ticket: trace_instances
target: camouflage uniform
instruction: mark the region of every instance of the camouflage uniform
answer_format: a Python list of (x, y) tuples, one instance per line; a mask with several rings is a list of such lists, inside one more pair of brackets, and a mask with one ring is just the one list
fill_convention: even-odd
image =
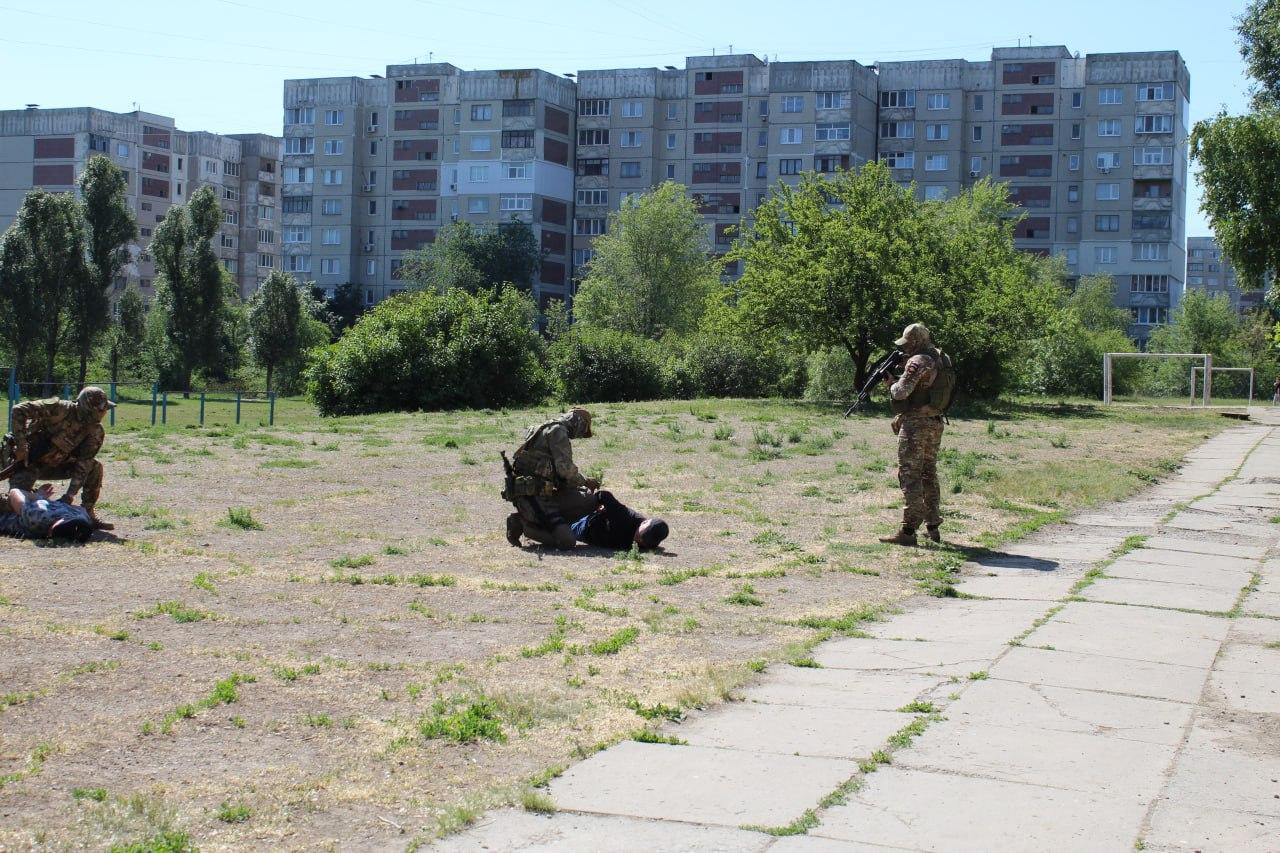
[(105, 436), (100, 413), (114, 406), (102, 390), (91, 386), (82, 390), (74, 402), (55, 399), (24, 401), (12, 409), (12, 448), (9, 452), (19, 457), (31, 451), (27, 466), (14, 473), (9, 482), (9, 487), (32, 491), (37, 480), (70, 480), (63, 497), (70, 499), (82, 490), (82, 505), (91, 515), (99, 498), (103, 479), (103, 466), (96, 458)]
[(512, 463), (517, 478), (531, 487), (533, 494), (516, 495), (513, 500), (517, 513), (508, 518), (508, 539), (518, 545), (520, 534), (542, 544), (565, 549), (574, 547), (576, 539), (569, 524), (593, 511), (597, 503), (592, 492), (598, 484), (583, 476), (573, 461), (571, 438), (590, 437), (590, 415), (584, 410), (576, 409), (529, 429), (525, 441), (515, 452)]
[(938, 539), (937, 529), (941, 523), (937, 460), (944, 427), (942, 413), (930, 406), (930, 389), (937, 376), (942, 353), (933, 346), (928, 330), (916, 323), (908, 329), (898, 343), (906, 346), (911, 354), (906, 363), (903, 375), (889, 388), (898, 436), (899, 482), (905, 497), (900, 537), (911, 538), (922, 523), (929, 528), (930, 538)]

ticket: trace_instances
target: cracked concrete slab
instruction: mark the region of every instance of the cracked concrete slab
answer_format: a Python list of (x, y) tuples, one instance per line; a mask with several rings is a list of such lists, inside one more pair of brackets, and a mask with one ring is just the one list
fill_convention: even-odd
[(890, 848), (880, 845), (838, 840), (811, 835), (780, 837), (768, 849), (768, 853), (899, 853), (912, 850), (912, 848), (894, 847)]
[(834, 807), (823, 814), (822, 823), (810, 834), (877, 844), (892, 848), (973, 853), (1013, 850), (1131, 851), (1133, 838), (1143, 817), (1142, 804), (1098, 792), (1087, 792), (894, 767), (870, 775), (864, 788), (853, 795), (847, 805)]
[(1230, 611), (1234, 606), (1239, 590), (1220, 590), (1182, 584), (1103, 577), (1081, 591), (1080, 596), (1090, 600), (1134, 605), (1222, 612)]
[(1210, 569), (1232, 569), (1249, 572), (1256, 570), (1259, 564), (1256, 558), (1237, 557), (1226, 555), (1207, 555), (1202, 553), (1150, 547), (1143, 547), (1134, 550), (1121, 557), (1117, 562), (1131, 560), (1149, 563)]
[(739, 692), (744, 701), (768, 704), (800, 705), (812, 708), (837, 708), (892, 711), (937, 688), (946, 679), (892, 672), (858, 672), (846, 669), (819, 669), (781, 665), (770, 668), (762, 682), (747, 687)]
[(994, 576), (973, 574), (954, 586), (962, 594), (998, 599), (1055, 602), (1063, 598), (1078, 579), (1079, 574), (1044, 577), (1039, 571), (1021, 574), (1006, 573)]
[(1280, 819), (1280, 723), (1273, 715), (1260, 715), (1257, 721), (1221, 717), (1197, 719), (1164, 793), (1167, 799), (1197, 806), (1252, 813)]
[(862, 628), (879, 639), (926, 640), (934, 642), (1004, 642), (1048, 611), (1049, 605), (1034, 601), (963, 601), (941, 606), (924, 607), (895, 616), (883, 622), (870, 623)]
[(891, 640), (871, 638), (840, 640), (824, 644), (815, 649), (813, 656), (823, 667), (859, 670), (884, 670), (963, 677), (973, 672), (983, 670), (1008, 647), (1004, 642), (926, 642)]
[(1203, 853), (1273, 853), (1277, 848), (1276, 839), (1280, 837), (1280, 818), (1163, 799), (1156, 803), (1149, 830), (1143, 838), (1147, 850), (1194, 850)]
[(1280, 715), (1280, 670), (1267, 673), (1230, 671), (1215, 671), (1210, 678), (1208, 701), (1239, 711)]
[(688, 741), (690, 745), (790, 755), (856, 759), (864, 758), (881, 747), (888, 737), (910, 721), (912, 716), (894, 711), (824, 708), (789, 705), (771, 705), (735, 703), (689, 719), (682, 724), (664, 726), (664, 730)]
[(1183, 552), (1260, 559), (1266, 554), (1268, 548), (1265, 544), (1254, 542), (1224, 542), (1195, 539), (1180, 535), (1159, 534), (1148, 539), (1145, 543), (1145, 548)]
[(1211, 567), (1194, 567), (1169, 565), (1122, 559), (1106, 568), (1107, 577), (1183, 584), (1227, 591), (1236, 594), (1251, 580), (1251, 573), (1247, 571), (1219, 569)]
[(571, 768), (551, 785), (550, 795), (560, 809), (734, 827), (745, 825), (781, 826), (791, 823), (856, 772), (857, 764), (846, 760), (767, 754), (709, 747), (647, 744), (628, 741), (616, 745)]
[(675, 850), (698, 853), (762, 853), (773, 839), (769, 836), (743, 830), (664, 821), (560, 812), (545, 816), (507, 808), (487, 815), (478, 825), (463, 836), (456, 836), (437, 843), (432, 849), (444, 853), (470, 853), (474, 851), (489, 851), (493, 853), (632, 853), (637, 850)]
[(1220, 618), (1174, 611), (1081, 602), (1068, 603), (1052, 620), (1035, 630), (1022, 641), (1026, 647), (1050, 646), (1055, 650), (1142, 661), (1200, 667), (1206, 671), (1212, 665), (1231, 624)]
[(1280, 618), (1280, 594), (1255, 592), (1247, 596), (1243, 604), (1243, 612), (1253, 614), (1259, 614), (1276, 618)]
[(1202, 668), (1133, 660), (1064, 651), (1050, 651), (1020, 647), (1011, 649), (990, 671), (990, 677), (1033, 684), (1042, 684), (1190, 703), (1196, 702), (1201, 694), (1208, 672)]

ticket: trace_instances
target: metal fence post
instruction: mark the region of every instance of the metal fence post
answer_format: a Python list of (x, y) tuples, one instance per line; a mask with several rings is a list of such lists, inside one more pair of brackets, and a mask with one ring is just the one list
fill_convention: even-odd
[[(117, 403), (117, 383), (113, 381), (110, 384), (109, 389), (111, 402)], [(115, 407), (111, 407), (109, 415), (109, 422), (112, 427), (115, 427), (116, 415)]]
[(167, 425), (167, 390), (162, 392), (161, 411), (161, 425)]
[(275, 392), (269, 392), (269, 426), (274, 426), (274, 416), (275, 412), (276, 396)]
[(202, 391), (200, 395), (200, 401), (199, 422), (200, 426), (203, 426), (205, 421), (205, 408), (206, 392)]
[(64, 400), (70, 400), (71, 394), (70, 387), (69, 383), (64, 383), (62, 396)]
[(157, 410), (158, 383), (153, 383), (152, 387), (151, 412), (151, 425), (156, 426)]
[(8, 398), (7, 429), (11, 429), (12, 423), (12, 409), (15, 404), (18, 393), (18, 389), (16, 377), (16, 368), (10, 368), (8, 379), (7, 400)]
[(236, 424), (239, 425), (241, 421), (241, 391), (237, 389), (236, 396)]

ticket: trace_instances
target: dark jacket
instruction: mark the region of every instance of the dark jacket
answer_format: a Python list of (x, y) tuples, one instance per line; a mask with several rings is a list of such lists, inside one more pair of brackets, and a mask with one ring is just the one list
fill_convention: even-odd
[(597, 491), (595, 495), (598, 507), (591, 513), (572, 524), (574, 535), (580, 541), (590, 545), (617, 550), (629, 550), (633, 543), (635, 534), (639, 527), (646, 519), (620, 502), (609, 491)]

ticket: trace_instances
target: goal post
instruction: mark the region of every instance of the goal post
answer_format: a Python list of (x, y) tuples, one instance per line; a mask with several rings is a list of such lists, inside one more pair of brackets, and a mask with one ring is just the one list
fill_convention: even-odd
[(1139, 352), (1110, 352), (1103, 354), (1103, 403), (1109, 405), (1113, 403), (1113, 371), (1114, 359), (1199, 359), (1203, 364), (1197, 369), (1202, 370), (1206, 379), (1203, 384), (1203, 405), (1209, 405), (1214, 367), (1212, 354), (1198, 353), (1161, 353)]
[[(1210, 378), (1207, 386), (1212, 386), (1212, 375), (1226, 373), (1241, 373), (1248, 374), (1248, 388), (1247, 405), (1252, 407), (1255, 390), (1255, 368), (1250, 368), (1211, 367), (1209, 370)], [(1193, 366), (1191, 370), (1191, 379), (1190, 404), (1194, 406), (1197, 377), (1205, 374), (1205, 367), (1199, 366)], [(1209, 393), (1206, 387), (1205, 395), (1207, 404)]]

